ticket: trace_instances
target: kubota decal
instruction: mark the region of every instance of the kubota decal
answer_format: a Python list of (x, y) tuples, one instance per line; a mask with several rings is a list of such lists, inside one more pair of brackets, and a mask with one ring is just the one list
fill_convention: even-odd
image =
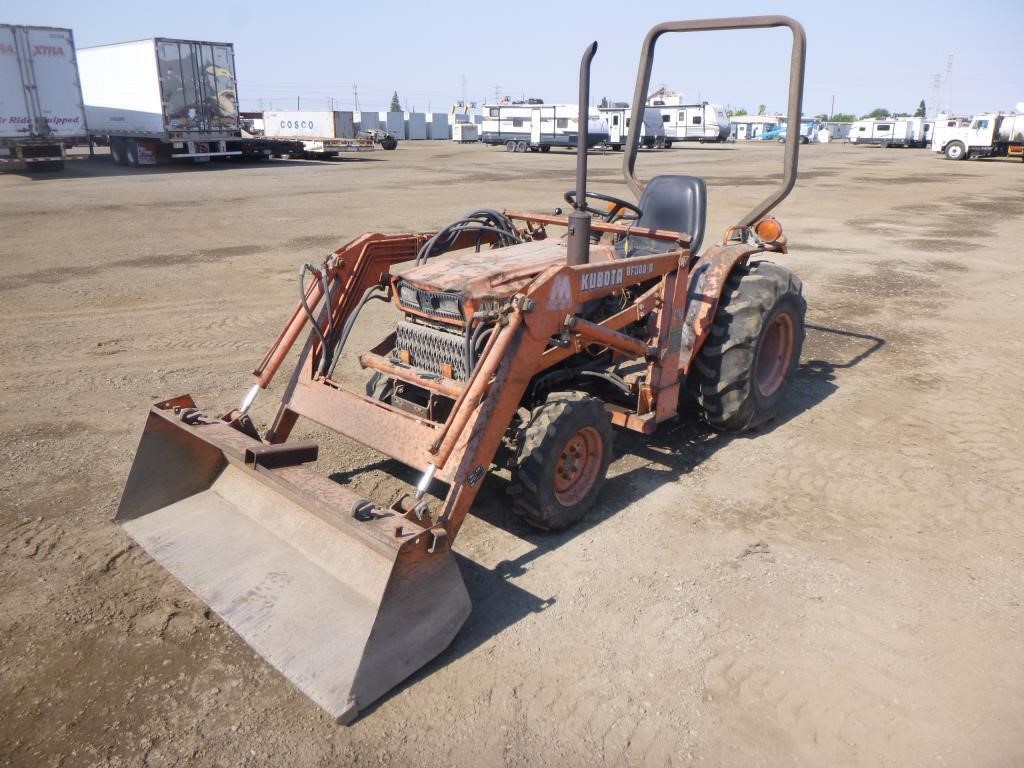
[(623, 283), (624, 271), (621, 267), (597, 272), (591, 272), (582, 274), (580, 280), (580, 291), (589, 291)]

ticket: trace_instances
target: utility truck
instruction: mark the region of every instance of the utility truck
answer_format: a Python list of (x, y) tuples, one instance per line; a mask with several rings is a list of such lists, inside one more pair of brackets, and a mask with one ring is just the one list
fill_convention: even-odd
[(72, 30), (63, 28), (15, 26), (0, 23), (0, 167), (18, 167), (33, 170), (58, 170), (64, 167), (65, 143), (86, 139), (86, 123)]
[(242, 139), (237, 100), (233, 44), (158, 38), (144, 40), (79, 49), (79, 62), (86, 113), (91, 137), (98, 143), (108, 143), (114, 163), (131, 166), (154, 164), (162, 160), (188, 158), (202, 162), (212, 158), (253, 154), (270, 155), (270, 147), (253, 138)]
[(979, 114), (966, 126), (944, 127), (936, 132), (932, 145), (933, 151), (943, 153), (947, 159), (956, 160), (983, 157), (1020, 157), (1024, 162), (1024, 113), (995, 112)]
[[(531, 99), (525, 102), (484, 105), (480, 136), (480, 142), (494, 146), (504, 146), (508, 152), (548, 152), (553, 147), (576, 147), (580, 130), (577, 105), (545, 104), (540, 99)], [(595, 147), (605, 142), (609, 137), (607, 123), (596, 109), (589, 109), (586, 130), (586, 146)]]

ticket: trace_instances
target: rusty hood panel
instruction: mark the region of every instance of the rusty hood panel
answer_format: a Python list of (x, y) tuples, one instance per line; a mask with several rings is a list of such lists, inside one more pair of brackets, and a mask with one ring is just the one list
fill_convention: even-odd
[[(541, 240), (495, 249), (477, 251), (466, 249), (432, 259), (423, 265), (398, 271), (397, 277), (423, 289), (458, 293), (467, 298), (503, 298), (512, 295), (523, 288), (537, 275), (552, 265), (564, 264), (566, 260), (566, 246), (563, 240)], [(614, 250), (608, 246), (593, 245), (590, 252), (591, 262), (606, 261), (615, 257)]]

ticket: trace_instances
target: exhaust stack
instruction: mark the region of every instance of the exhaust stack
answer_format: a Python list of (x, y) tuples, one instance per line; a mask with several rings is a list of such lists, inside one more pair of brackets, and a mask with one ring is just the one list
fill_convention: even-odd
[(590, 233), (591, 216), (585, 211), (586, 199), (587, 155), (589, 132), (589, 97), (590, 65), (599, 45), (594, 41), (584, 52), (580, 67), (576, 181), (574, 210), (568, 215), (569, 222), (567, 246), (567, 264), (571, 266), (589, 263)]

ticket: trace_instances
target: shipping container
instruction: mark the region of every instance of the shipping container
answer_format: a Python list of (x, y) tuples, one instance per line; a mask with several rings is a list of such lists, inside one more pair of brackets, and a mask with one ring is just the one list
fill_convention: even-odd
[(0, 23), (0, 165), (55, 170), (64, 166), (65, 144), (87, 139), (87, 128), (72, 30), (63, 28), (15, 26)]

